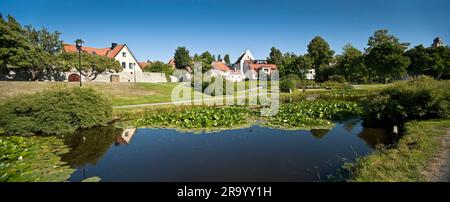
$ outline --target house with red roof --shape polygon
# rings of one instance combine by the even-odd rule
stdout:
[[[142,72],[142,68],[139,63],[126,44],[122,44],[112,43],[110,47],[104,48],[98,48],[83,46],[82,51],[90,54],[103,56],[115,59],[120,63],[123,69],[122,72]],[[65,52],[78,52],[75,45],[68,44],[64,44],[63,47]]]
[[[245,78],[253,80],[257,80],[260,73],[266,73],[269,77],[272,73],[272,72],[278,69],[277,65],[268,63],[267,60],[257,60],[253,55],[250,50],[246,50],[245,52],[241,54],[241,55],[235,63],[234,62],[233,68],[236,72],[240,72],[241,75],[245,75]]]
[[[107,72],[99,75],[92,81],[97,82],[167,82],[167,80],[164,73],[148,72],[143,72],[142,68],[146,67],[151,61],[143,62],[138,62],[138,61],[133,54],[126,44],[122,44],[112,43],[110,47],[102,48],[97,48],[86,46],[82,46],[82,51],[89,54],[97,55],[106,57],[111,58],[119,62],[122,67],[122,71],[115,73],[111,73]],[[75,69],[65,73],[67,81],[79,81],[80,79],[79,73]],[[76,46],[68,44],[63,44],[63,50],[67,52],[78,52]],[[83,80],[88,80],[83,76],[80,78]]]

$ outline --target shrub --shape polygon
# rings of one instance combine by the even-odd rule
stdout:
[[[365,123],[370,124],[380,125],[387,124],[402,124],[407,121],[412,120],[417,120],[431,118],[444,118],[449,116],[449,108],[450,94],[448,90],[449,82],[447,81],[437,81],[429,77],[423,76],[413,80],[398,82],[391,87],[388,88],[381,91],[379,95],[372,99],[366,100],[364,105],[366,112]]]
[[[213,96],[216,96],[217,91],[216,88],[216,79],[222,79],[223,82],[221,88],[223,89],[222,91],[222,95],[231,95],[236,91],[235,87],[234,82],[228,80],[223,77],[219,76],[213,76],[209,78],[204,78],[201,83],[201,86],[194,82],[199,80],[200,78],[193,79],[191,82],[191,87],[192,87],[197,91]],[[229,92],[227,92],[227,86],[231,87],[234,89]]]
[[[298,90],[297,86],[297,82],[295,80],[291,79],[283,79],[280,83],[280,91],[283,92],[291,92],[291,89],[293,93],[294,92]]]
[[[340,75],[332,75],[328,77],[329,81],[334,81],[340,83],[345,83],[347,82],[344,76]]]
[[[111,120],[112,110],[112,105],[110,100],[106,97],[89,88],[56,88],[54,89],[34,94],[20,96],[13,98],[0,106],[0,126],[6,134],[10,134],[25,135],[34,133],[37,134],[61,134],[74,132],[77,128],[88,128],[100,125],[104,125]]]
[[[327,81],[322,83],[322,86],[328,89],[352,89],[352,86],[347,83],[338,82],[334,81]]]

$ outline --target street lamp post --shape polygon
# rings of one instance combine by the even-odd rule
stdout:
[[[82,81],[81,64],[81,55],[82,45],[84,42],[80,39],[78,39],[74,42],[76,43],[76,47],[78,51],[78,62],[79,74],[80,88],[82,85]]]

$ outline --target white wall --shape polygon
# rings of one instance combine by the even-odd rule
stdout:
[[[123,69],[123,72],[142,72],[141,68],[139,67],[138,63],[135,59],[130,51],[127,46],[124,46],[120,52],[116,55],[115,59],[119,62],[121,66],[123,61],[124,62],[126,63],[126,68]],[[135,68],[135,70],[129,66],[130,63],[134,64]],[[126,54],[126,56],[124,58],[123,55],[124,51]]]
[[[119,75],[119,81],[122,82],[135,82],[135,77],[136,78],[136,82],[140,82],[159,83],[163,83],[167,82],[167,78],[166,78],[164,73],[139,72],[136,72],[136,77],[133,75],[135,74],[131,72],[127,72],[123,71],[124,72],[116,73],[106,73],[98,75],[96,79],[90,82],[111,82],[111,75]],[[74,71],[70,71],[72,72],[66,72],[66,80],[64,81],[68,81],[68,76],[73,73],[78,75],[78,72]],[[83,76],[81,80],[86,81],[85,77]]]

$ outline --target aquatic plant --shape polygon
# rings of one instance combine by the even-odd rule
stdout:
[[[64,144],[63,141],[54,137],[24,137],[12,136],[10,137],[0,137],[0,182],[55,182],[66,181],[75,170],[67,166],[65,162],[61,161],[60,155],[70,151]]]
[[[269,118],[269,124],[272,125],[284,126],[293,127],[321,127],[328,126],[332,125],[331,120],[336,120],[346,118],[350,116],[357,116],[362,114],[362,109],[356,102],[335,100],[313,100],[311,101],[305,100],[301,101],[288,104],[281,105],[279,111],[277,115]]]
[[[188,109],[179,112],[157,113],[149,113],[144,115],[137,119],[136,124],[137,126],[158,127],[166,127],[189,128],[198,128],[221,127],[231,127],[245,124],[250,116],[251,111],[245,107],[231,106],[219,108],[209,107],[203,107]]]

